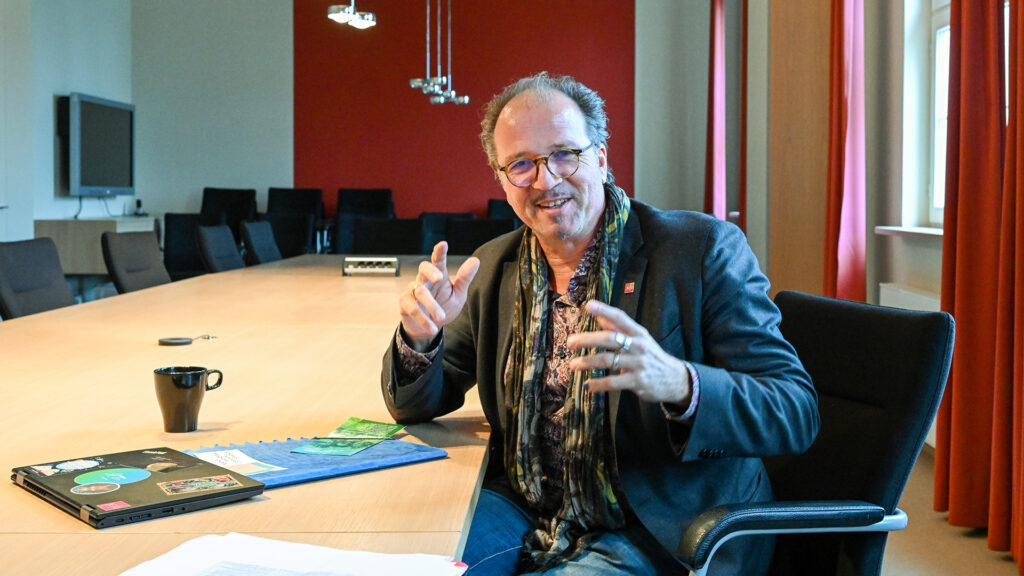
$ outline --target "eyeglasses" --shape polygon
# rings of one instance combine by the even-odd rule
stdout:
[[[555,177],[561,179],[570,177],[576,173],[580,164],[580,155],[596,145],[592,143],[581,149],[565,148],[559,149],[545,156],[538,157],[534,159],[519,159],[513,160],[498,170],[504,173],[511,184],[517,187],[523,188],[531,186],[537,179],[539,172],[538,166],[540,162],[544,163],[547,170]]]

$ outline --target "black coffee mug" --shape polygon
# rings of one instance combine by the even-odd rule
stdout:
[[[208,369],[201,367],[187,366],[189,367],[167,367],[154,370],[155,387],[164,422],[165,432],[191,432],[197,429],[199,409],[206,391],[218,388],[222,383],[223,375],[220,370]],[[216,382],[209,383],[209,374],[217,374]]]

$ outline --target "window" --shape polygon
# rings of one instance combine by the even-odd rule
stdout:
[[[930,158],[931,172],[928,188],[928,199],[920,198],[915,202],[927,205],[927,210],[919,210],[919,214],[927,212],[927,223],[934,226],[942,226],[945,195],[946,142],[947,130],[950,45],[949,0],[933,0],[931,19],[932,34],[931,36],[930,65],[932,69],[931,135],[931,151]],[[1007,80],[1005,84],[1006,119],[1008,123],[1009,81],[1009,3],[1005,1],[1003,18],[1004,26],[1004,76]]]

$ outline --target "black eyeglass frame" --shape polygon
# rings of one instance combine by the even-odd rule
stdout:
[[[535,158],[531,160],[524,158],[517,158],[510,161],[504,166],[498,168],[499,171],[504,173],[508,182],[514,186],[521,188],[526,188],[533,185],[539,176],[539,163],[543,161],[546,170],[554,177],[560,179],[568,178],[574,175],[578,170],[581,162],[580,158],[583,153],[597,145],[597,142],[592,142],[584,148],[560,148],[546,155]],[[577,162],[575,167],[572,172],[567,175],[563,176],[554,173],[551,169],[548,163],[548,159],[553,155],[564,151],[574,152]],[[526,184],[517,184],[512,181],[508,173],[508,168],[513,164],[524,160],[533,162],[534,168],[534,174],[532,179]]]

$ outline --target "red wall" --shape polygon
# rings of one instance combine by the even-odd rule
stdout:
[[[295,186],[323,188],[328,213],[333,215],[338,187],[391,187],[398,217],[414,217],[422,211],[474,211],[482,216],[487,199],[505,196],[488,166],[478,138],[482,108],[493,94],[515,79],[545,70],[552,74],[572,74],[604,97],[610,121],[609,161],[619,184],[633,194],[634,3],[630,0],[590,0],[586,2],[554,2],[539,0],[455,0],[452,5],[452,68],[455,91],[471,96],[469,106],[432,105],[418,89],[409,88],[409,79],[425,75],[425,2],[416,0],[356,0],[357,9],[375,12],[378,26],[362,31],[326,19],[327,7],[342,0],[294,0]],[[431,74],[436,74],[436,63],[431,61]],[[445,40],[442,45],[447,70]]]

